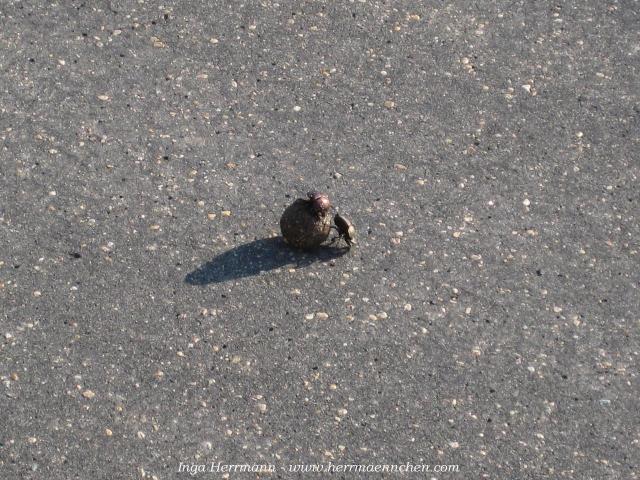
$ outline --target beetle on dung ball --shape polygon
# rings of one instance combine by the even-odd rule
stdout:
[[[280,220],[281,230],[286,243],[295,248],[306,249],[313,249],[319,247],[328,237],[331,229],[335,229],[338,234],[329,244],[334,244],[337,240],[344,239],[349,249],[355,242],[356,230],[352,223],[342,215],[337,212],[333,218],[335,225],[331,225],[331,217],[329,213],[333,207],[327,194],[314,190],[308,192],[306,199],[298,198],[284,212]]]
[[[318,216],[323,216],[329,211],[332,206],[330,201],[328,195],[324,193],[316,191],[311,191],[306,194],[311,204],[313,209]]]

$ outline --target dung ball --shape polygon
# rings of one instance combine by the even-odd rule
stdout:
[[[286,243],[295,248],[304,249],[311,249],[316,248],[322,244],[329,236],[331,227],[331,219],[330,215],[316,212],[312,204],[309,200],[301,199],[297,199],[290,206],[286,208],[280,220],[280,226],[282,234]]]

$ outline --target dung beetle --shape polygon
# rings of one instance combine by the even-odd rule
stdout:
[[[344,239],[348,246],[350,247],[355,244],[356,230],[350,220],[343,216],[338,213],[334,217],[335,228],[338,233],[338,237],[335,237],[332,242],[338,239]]]
[[[307,193],[308,199],[315,213],[319,216],[324,216],[328,212],[331,207],[331,203],[327,194],[316,191],[311,191]]]

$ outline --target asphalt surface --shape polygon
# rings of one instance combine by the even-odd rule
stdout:
[[[322,478],[287,471],[289,464],[458,464],[459,472],[405,474],[404,478],[631,479],[640,478],[639,295],[640,2],[634,0],[365,2],[35,1],[1,0],[0,17],[0,479],[193,478],[178,468],[182,464],[274,464],[277,472],[266,475],[232,473],[229,478]],[[326,247],[314,253],[294,253],[279,238],[278,220],[285,207],[312,188],[327,192],[336,206],[354,221],[360,235],[355,248]],[[330,478],[398,478],[390,474],[337,474]],[[200,473],[194,478],[222,478],[223,473]]]

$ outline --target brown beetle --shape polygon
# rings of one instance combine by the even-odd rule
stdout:
[[[333,239],[332,243],[339,239],[344,239],[348,246],[350,247],[355,244],[356,230],[350,220],[343,216],[338,213],[334,216],[335,226],[331,227],[336,229],[339,235]]]
[[[327,194],[316,191],[311,191],[307,193],[308,200],[311,204],[314,211],[318,216],[324,216],[331,209],[331,204],[329,198]]]

